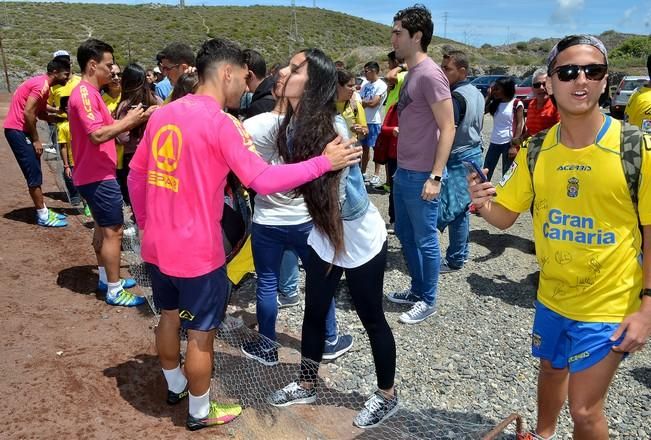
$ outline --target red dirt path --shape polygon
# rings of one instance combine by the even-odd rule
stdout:
[[[0,136],[0,291],[0,312],[2,316],[2,355],[0,359],[0,418],[3,423],[0,439],[89,439],[140,438],[163,439],[246,438],[283,439],[306,438],[290,417],[292,413],[314,428],[311,434],[327,432],[329,438],[350,438],[361,432],[350,425],[354,412],[350,410],[328,408],[341,413],[343,423],[335,424],[316,407],[301,408],[277,415],[271,424],[257,418],[254,410],[246,409],[239,419],[227,425],[190,433],[184,427],[187,403],[171,408],[164,403],[165,385],[155,354],[152,316],[147,309],[125,309],[108,306],[95,292],[97,277],[94,254],[91,248],[91,231],[75,218],[76,212],[62,202],[49,197],[59,192],[49,167],[43,161],[45,204],[70,215],[68,228],[58,229],[43,228],[35,225],[34,214],[23,177],[4,136]],[[10,99],[9,95],[0,93],[0,119],[4,120]]]

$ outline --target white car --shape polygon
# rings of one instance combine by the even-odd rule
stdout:
[[[621,81],[615,93],[611,98],[610,115],[619,119],[623,119],[625,108],[631,96],[636,89],[648,83],[650,78],[647,76],[625,76]]]

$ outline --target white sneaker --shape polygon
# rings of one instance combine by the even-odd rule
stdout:
[[[381,186],[381,180],[379,176],[375,175],[372,175],[369,180],[369,184],[374,187]]]
[[[399,318],[400,321],[407,324],[415,324],[421,322],[436,312],[436,308],[433,304],[432,307],[423,301],[419,301],[414,304],[410,310],[402,314]]]

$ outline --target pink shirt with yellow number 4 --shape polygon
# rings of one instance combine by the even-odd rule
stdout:
[[[330,170],[330,162],[323,156],[298,164],[285,165],[274,171],[257,155],[250,137],[237,119],[224,112],[212,97],[201,95],[188,95],[155,111],[149,121],[142,139],[130,164],[129,190],[139,227],[143,232],[141,249],[143,261],[157,265],[164,274],[179,277],[197,277],[213,271],[225,263],[221,224],[224,202],[224,191],[227,175],[232,169],[244,186],[266,193],[287,190],[321,175]],[[265,182],[261,184],[256,180],[259,176]]]
[[[116,178],[117,155],[114,139],[98,144],[93,143],[90,139],[90,134],[105,126],[113,124],[114,121],[99,92],[92,84],[82,80],[72,92],[68,102],[68,114],[73,155],[75,166],[73,174],[73,183],[78,186]]]

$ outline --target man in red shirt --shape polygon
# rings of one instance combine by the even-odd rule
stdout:
[[[41,158],[43,147],[38,135],[36,126],[37,118],[47,119],[46,108],[50,87],[57,85],[66,85],[70,74],[70,63],[59,58],[49,62],[47,66],[47,73],[29,79],[21,84],[13,95],[8,113],[4,123],[5,136],[13,152],[27,182],[29,193],[37,212],[37,225],[51,227],[60,227],[67,226],[65,216],[49,211],[44,203],[41,187],[42,183]]]
[[[111,69],[114,64],[112,46],[95,39],[88,39],[78,48],[77,59],[83,76],[79,84],[71,93],[68,104],[68,112],[75,168],[73,174],[73,182],[90,207],[95,223],[93,243],[98,262],[99,278],[98,291],[106,291],[106,302],[111,305],[131,307],[144,303],[145,299],[130,292],[124,288],[134,287],[135,283],[133,279],[120,280],[120,255],[123,230],[122,195],[116,176],[117,153],[114,138],[120,134],[144,123],[156,107],[152,106],[146,112],[139,106],[131,111],[122,119],[114,122],[98,90],[111,81]]]
[[[532,82],[532,87],[534,98],[530,103],[527,112],[527,117],[525,125],[525,131],[523,134],[522,139],[532,136],[543,130],[547,129],[559,122],[560,118],[557,108],[547,92],[545,83],[547,78],[547,71],[542,67],[534,72]]]

